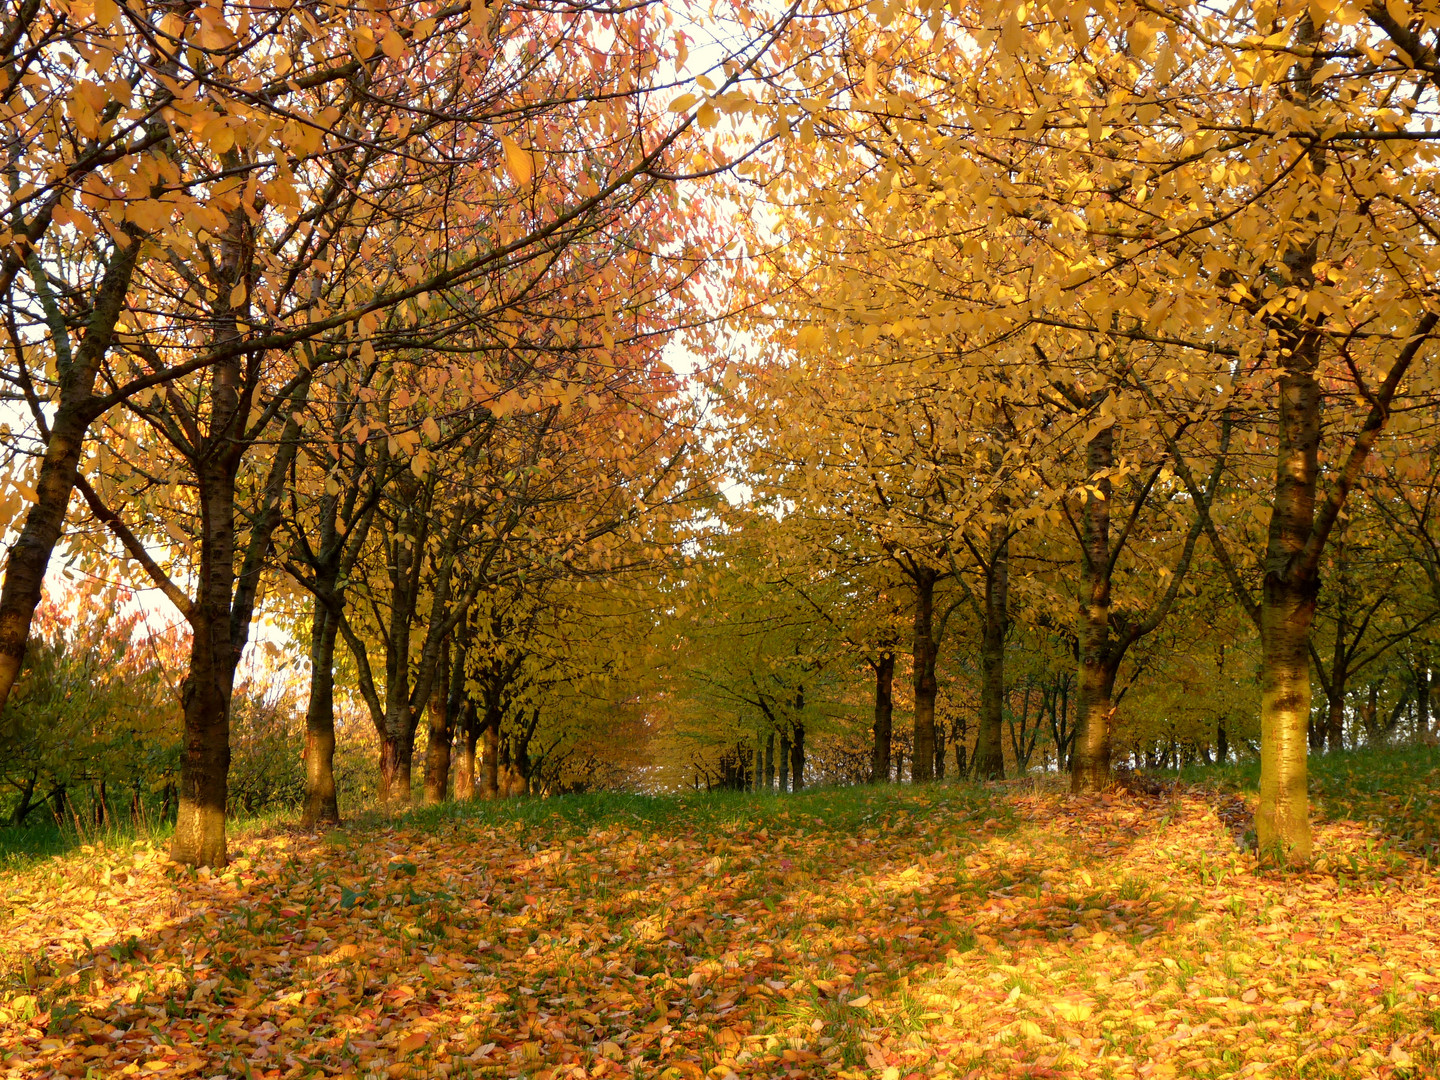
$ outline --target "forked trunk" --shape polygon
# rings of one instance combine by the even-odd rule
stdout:
[[[310,696],[307,712],[304,758],[306,771],[306,800],[301,822],[307,829],[322,822],[339,823],[339,819],[333,764],[335,741],[333,706],[334,671],[333,664],[338,622],[317,597],[312,620]]]
[[[915,600],[913,644],[914,728],[912,755],[912,782],[923,783],[933,779],[935,735],[935,706],[937,693],[936,666],[936,649],[933,637],[935,570],[920,567],[915,576]]]
[[[1295,316],[1277,322],[1277,353],[1283,372],[1278,381],[1278,412],[1274,498],[1268,531],[1259,622],[1262,656],[1260,800],[1254,820],[1261,855],[1305,863],[1312,855],[1312,841],[1308,811],[1306,735],[1310,717],[1311,680],[1309,638],[1318,592],[1318,547],[1308,550],[1316,539],[1315,518],[1322,398],[1316,372],[1319,366],[1321,333],[1313,324]],[[1303,220],[1313,228],[1308,243],[1294,242],[1283,254],[1287,280],[1304,290],[1314,286],[1319,227],[1313,209]],[[1321,91],[1312,76],[1322,62],[1319,49],[1307,49],[1309,55],[1292,68],[1291,93],[1308,105]],[[1307,11],[1296,23],[1296,36],[1301,45],[1312,46],[1319,35]],[[1310,148],[1310,165],[1318,176],[1327,170],[1319,143]]]
[[[22,667],[34,613],[40,602],[49,561],[62,533],[71,496],[75,488],[85,435],[94,417],[92,403],[97,373],[113,338],[114,328],[123,306],[141,245],[139,233],[127,226],[130,243],[113,248],[83,339],[66,369],[60,372],[60,400],[49,422],[49,435],[36,481],[35,493],[18,536],[9,548],[0,595],[0,714],[4,708]]]

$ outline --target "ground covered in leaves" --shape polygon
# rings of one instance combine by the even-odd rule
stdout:
[[[221,874],[178,870],[147,842],[56,857],[0,876],[0,1076],[441,1077],[907,1077],[1428,1076],[1440,1061],[1440,879],[1425,852],[1436,836],[1440,759],[1431,752],[1349,763],[1317,778],[1319,862],[1306,872],[1265,870],[1242,847],[1251,796],[1239,775],[1080,799],[1034,784],[811,792],[793,797],[581,798],[419,814],[396,825],[361,825],[319,837],[281,830],[241,840],[235,862]]]

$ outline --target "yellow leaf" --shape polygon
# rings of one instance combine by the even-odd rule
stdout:
[[[115,0],[95,0],[94,10],[96,24],[100,26],[109,26],[114,22],[118,14],[118,6]]]
[[[1047,1039],[1044,1033],[1037,1023],[1032,1020],[1025,1019],[1019,1021],[1016,1026],[1017,1031],[1022,1037],[1034,1041],[1039,1041]]]
[[[532,154],[518,145],[513,139],[506,136],[501,139],[504,152],[506,169],[513,182],[521,186],[528,184],[533,177],[534,165]]]
[[[684,94],[672,101],[669,107],[670,111],[678,113],[687,111],[698,99],[697,95],[693,94]]]
[[[861,995],[848,1001],[848,1005],[853,1008],[862,1009],[868,1006],[872,1000],[871,995]]]
[[[430,417],[426,417],[422,423],[422,430],[425,435],[430,441],[435,442],[439,441],[441,434],[439,427],[435,420]]]
[[[1017,12],[1013,10],[1002,29],[1001,38],[1001,46],[1007,53],[1014,54],[1018,52],[1023,38],[1022,26]]]
[[[404,52],[405,46],[404,40],[393,28],[382,37],[381,48],[389,58],[396,59]]]

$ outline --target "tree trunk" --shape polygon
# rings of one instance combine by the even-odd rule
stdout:
[[[792,790],[797,792],[803,789],[804,785],[805,753],[805,728],[803,723],[797,720],[791,743],[791,780]]]
[[[191,617],[192,639],[189,669],[181,688],[184,730],[179,788],[179,804],[170,857],[178,863],[222,868],[227,862],[226,817],[230,755],[229,736],[229,712],[234,663],[228,629],[228,602],[222,612],[215,614],[203,600]]]
[[[1080,669],[1077,693],[1077,726],[1071,758],[1071,790],[1076,793],[1102,791],[1111,784],[1111,736],[1113,713],[1113,688],[1117,669],[1107,656],[1090,653],[1085,656]]]
[[[1076,793],[1105,790],[1111,782],[1113,686],[1119,662],[1111,635],[1111,586],[1110,509],[1113,486],[1107,474],[1114,462],[1114,428],[1108,425],[1095,433],[1087,445],[1087,472],[1096,491],[1087,491],[1082,510],[1081,592],[1076,730],[1071,759],[1071,790]]]
[[[314,602],[310,651],[310,698],[307,710],[304,758],[306,769],[306,800],[302,818],[303,827],[311,828],[321,822],[336,823],[340,821],[333,768],[335,741],[333,706],[335,644],[338,631],[338,621],[317,597]]]
[[[1260,849],[1302,862],[1310,858],[1312,845],[1308,811],[1306,731],[1310,713],[1311,680],[1308,641],[1315,610],[1318,581],[1296,575],[1292,561],[1304,548],[1313,528],[1320,422],[1320,388],[1311,371],[1290,368],[1280,380],[1280,412],[1275,499],[1268,537],[1261,617],[1262,670],[1260,803],[1255,822]]]
[[[937,685],[935,671],[937,653],[933,635],[934,593],[938,573],[923,566],[914,575],[915,593],[914,630],[913,643],[914,727],[912,753],[912,780],[918,784],[932,780],[935,737],[934,720]]]
[[[772,727],[767,734],[765,746],[764,777],[764,789],[767,793],[773,791],[775,778],[775,733]]]
[[[398,813],[407,808],[411,801],[413,778],[412,774],[413,756],[407,750],[405,738],[387,733],[382,740],[380,761],[381,793],[387,812]]]
[[[1223,715],[1217,720],[1216,764],[1224,764],[1228,759],[1229,747],[1227,726],[1225,717]]]
[[[1328,700],[1324,734],[1326,749],[1330,752],[1337,752],[1344,749],[1344,729],[1345,689],[1343,685],[1337,686],[1335,695]]]
[[[192,632],[190,663],[181,691],[184,722],[178,813],[171,854],[174,862],[215,867],[225,866],[228,857],[225,833],[230,755],[229,718],[235,671],[248,631],[247,611],[235,609],[236,557],[235,496],[241,448],[233,447],[201,461],[196,470],[200,505],[200,566],[188,619]],[[221,432],[231,427],[223,421],[237,409],[238,365],[218,365],[212,376],[213,422]]]
[[[433,681],[428,710],[428,727],[423,798],[425,805],[436,805],[446,801],[448,794],[452,741],[451,719],[448,708],[448,699],[450,679],[450,650],[447,643],[436,675]]]
[[[112,342],[115,326],[123,307],[141,245],[141,234],[132,226],[124,228],[130,243],[113,248],[83,338],[70,363],[60,373],[59,402],[49,422],[50,430],[36,483],[35,499],[26,512],[24,524],[6,559],[3,585],[0,589],[0,714],[4,709],[22,667],[34,613],[41,600],[44,579],[53,550],[62,534],[69,502],[75,487],[85,436],[93,419],[94,388],[99,368]]]
[[[1422,738],[1430,733],[1430,720],[1431,673],[1427,660],[1418,667],[1416,678],[1416,700],[1417,714],[1416,718],[1417,734]]]
[[[876,678],[873,731],[871,783],[888,782],[890,769],[893,717],[893,682],[895,663],[895,654],[888,650],[881,653],[875,666]]]
[[[972,766],[976,778],[982,780],[1002,780],[1004,775],[1003,736],[1003,713],[1005,697],[1004,649],[1008,628],[1008,529],[1002,520],[991,527],[989,562],[986,568],[984,619],[981,656],[982,688],[977,740]]]
[[[788,732],[782,732],[780,736],[779,755],[779,792],[784,793],[789,791],[789,775],[791,751],[791,740]]]
[[[20,800],[8,819],[7,824],[12,827],[22,825],[33,804],[32,800],[38,776],[38,770],[32,770],[22,790]]]
[[[483,728],[483,781],[481,794],[484,799],[495,799],[499,797],[499,745],[500,711],[498,703],[487,703],[485,722]]]
[[[455,785],[455,799],[460,800],[469,800],[474,798],[476,793],[476,771],[477,759],[476,750],[479,731],[476,722],[475,707],[472,701],[466,697],[462,703],[457,730],[460,736],[460,750],[456,764]]]

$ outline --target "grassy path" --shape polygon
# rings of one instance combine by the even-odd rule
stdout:
[[[1244,777],[1147,796],[1076,799],[1029,785],[814,792],[784,799],[719,796],[673,799],[590,797],[416,815],[392,828],[369,824],[319,837],[281,831],[244,840],[236,863],[216,876],[177,871],[146,844],[65,856],[0,877],[0,1076],[482,1077],[919,1076],[1432,1076],[1440,1062],[1440,877],[1418,852],[1433,836],[1438,759],[1433,754],[1356,762],[1321,775],[1320,864],[1305,873],[1264,871],[1234,841],[1245,829]]]

